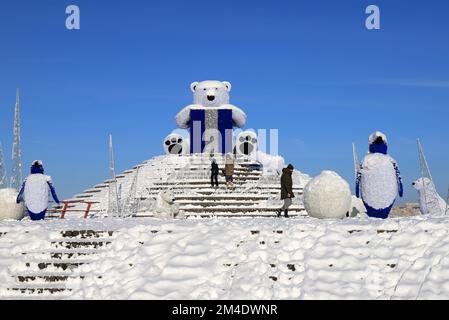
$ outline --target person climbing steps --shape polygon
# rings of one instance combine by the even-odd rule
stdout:
[[[219,186],[218,179],[219,171],[219,167],[217,163],[215,157],[214,159],[212,154],[211,156],[212,157],[211,164],[211,187],[213,188],[215,182],[215,187],[218,188]]]

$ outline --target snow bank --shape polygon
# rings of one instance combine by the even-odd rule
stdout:
[[[0,222],[0,233],[8,232],[0,238],[0,287],[6,286],[10,280],[9,271],[20,270],[20,263],[24,259],[20,253],[29,250],[41,250],[49,247],[49,241],[56,239],[60,230],[117,230],[110,246],[99,253],[98,259],[73,271],[85,276],[84,280],[70,284],[73,289],[68,298],[76,299],[295,299],[449,299],[449,218],[425,217],[383,220],[371,219],[319,220],[307,218],[281,219],[276,218],[242,219],[192,219],[176,221],[166,221],[155,219],[102,219],[62,221],[49,221],[45,223],[13,222]]]

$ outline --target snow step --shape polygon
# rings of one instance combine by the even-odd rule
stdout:
[[[261,176],[263,172],[259,171],[255,171],[241,168],[234,168],[234,175],[248,175]],[[174,171],[180,172],[178,171],[193,172],[210,172],[210,168],[202,168],[196,167],[198,168],[193,167],[189,168],[174,168]],[[224,165],[223,167],[219,167],[219,170],[225,170],[225,169]]]
[[[99,185],[95,185],[94,188],[99,189],[103,189],[108,187],[110,185],[106,184],[97,184]]]
[[[50,269],[48,268],[52,267],[55,269],[62,269],[63,271],[68,270],[72,270],[81,266],[87,263],[85,262],[31,262],[26,262],[25,265],[28,268],[35,269],[36,267],[40,270]]]
[[[156,182],[152,185],[157,186],[165,186],[169,185],[184,186],[190,186],[205,185],[209,187],[211,186],[211,182],[210,179],[206,180],[202,180],[187,180],[168,182]],[[243,180],[238,180],[234,179],[234,185],[237,184],[245,184],[246,179],[247,180],[253,180],[255,181],[260,179],[249,178],[247,178]]]
[[[90,247],[96,249],[96,248],[100,248],[110,244],[112,243],[109,241],[91,241],[87,242],[79,241],[55,241],[51,243],[54,247],[54,248],[58,248],[73,249]]]
[[[40,282],[37,280],[39,280],[44,283],[57,283],[66,282],[70,279],[83,279],[86,277],[82,275],[78,276],[60,275],[17,275],[15,276],[14,276],[19,283],[35,283]]]
[[[112,237],[114,233],[114,231],[105,231],[85,230],[68,230],[64,231],[61,231],[60,234],[65,238],[79,238],[83,239],[94,238],[101,238],[107,236]]]
[[[96,189],[90,189],[83,191],[83,193],[90,194],[98,193],[102,192],[102,190]]]
[[[183,208],[181,209],[187,213],[191,212],[202,213],[209,213],[228,212],[235,213],[258,212],[276,212],[280,209],[278,208],[272,208],[250,207],[229,207],[225,206],[227,207],[215,207],[207,208],[207,211],[203,208]],[[294,207],[290,207],[289,210],[289,214],[295,212],[305,212],[305,208]]]
[[[75,195],[75,197],[77,200],[79,199],[90,198],[94,196],[91,194],[78,194],[80,195]]]
[[[238,194],[234,194],[236,195],[214,195],[208,196],[200,195],[202,196],[196,195],[175,195],[175,201],[179,203],[179,200],[185,200],[196,201],[194,200],[203,201],[208,201],[215,200],[213,201],[232,200],[236,200],[238,199],[255,201],[260,200],[268,200],[269,196],[244,195]]]
[[[8,288],[7,290],[9,291],[18,292],[22,294],[46,294],[44,293],[50,294],[54,294],[58,293],[69,292],[73,290],[69,288],[41,288],[35,287],[37,288]]]
[[[61,260],[65,259],[84,258],[89,257],[87,256],[92,256],[98,253],[98,252],[87,253],[83,252],[60,252],[58,253],[50,253],[49,255],[51,259],[57,259]]]
[[[75,262],[80,261],[84,262],[88,258],[89,258],[99,253],[98,251],[102,252],[104,250],[95,250],[95,252],[80,252],[77,250],[69,250],[72,252],[42,252],[26,253],[22,253],[23,256],[32,257],[35,261],[39,258],[46,260],[51,260],[57,262],[61,262],[67,260],[73,261]]]
[[[181,210],[188,210],[192,208],[206,208],[219,207],[223,208],[234,207],[238,207],[242,210],[245,210],[246,208],[255,206],[259,208],[258,203],[249,203],[248,201],[244,202],[230,202],[226,203],[220,202],[207,202],[203,201],[205,202],[178,202],[179,205]]]

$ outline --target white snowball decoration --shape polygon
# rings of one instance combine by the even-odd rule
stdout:
[[[352,197],[349,184],[336,173],[331,171],[323,171],[320,175],[311,180],[305,187],[304,192],[304,203],[306,211],[312,217],[322,219],[340,219],[345,218],[351,207]]]
[[[23,202],[19,204],[16,204],[16,200],[18,193],[15,189],[0,189],[0,220],[20,220],[24,217],[25,209]]]

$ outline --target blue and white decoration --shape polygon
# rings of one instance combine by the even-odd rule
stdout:
[[[228,109],[192,109],[190,112],[191,129],[190,136],[190,153],[213,153],[226,154],[232,151],[233,126],[232,119],[232,110]]]
[[[49,202],[49,192],[50,192],[55,202],[60,203],[52,183],[50,176],[44,175],[44,170],[42,162],[43,161],[37,160],[32,163],[31,169],[31,173],[25,180],[17,197],[16,203],[24,201],[31,220],[44,220]]]
[[[398,167],[396,162],[392,157],[388,155],[388,144],[387,137],[381,132],[376,132],[369,136],[369,152],[362,162],[357,175],[356,186],[356,196],[361,198],[367,210],[367,215],[371,217],[387,219],[398,195],[402,198],[403,194],[403,187]]]
[[[207,80],[209,81],[194,82],[190,85],[194,96],[194,103],[183,108],[176,116],[176,121],[179,128],[184,129],[190,129],[190,153],[220,153],[225,154],[233,151],[233,127],[243,128],[246,123],[246,114],[239,108],[233,105],[229,104],[229,93],[231,90],[231,84],[227,82]]]

